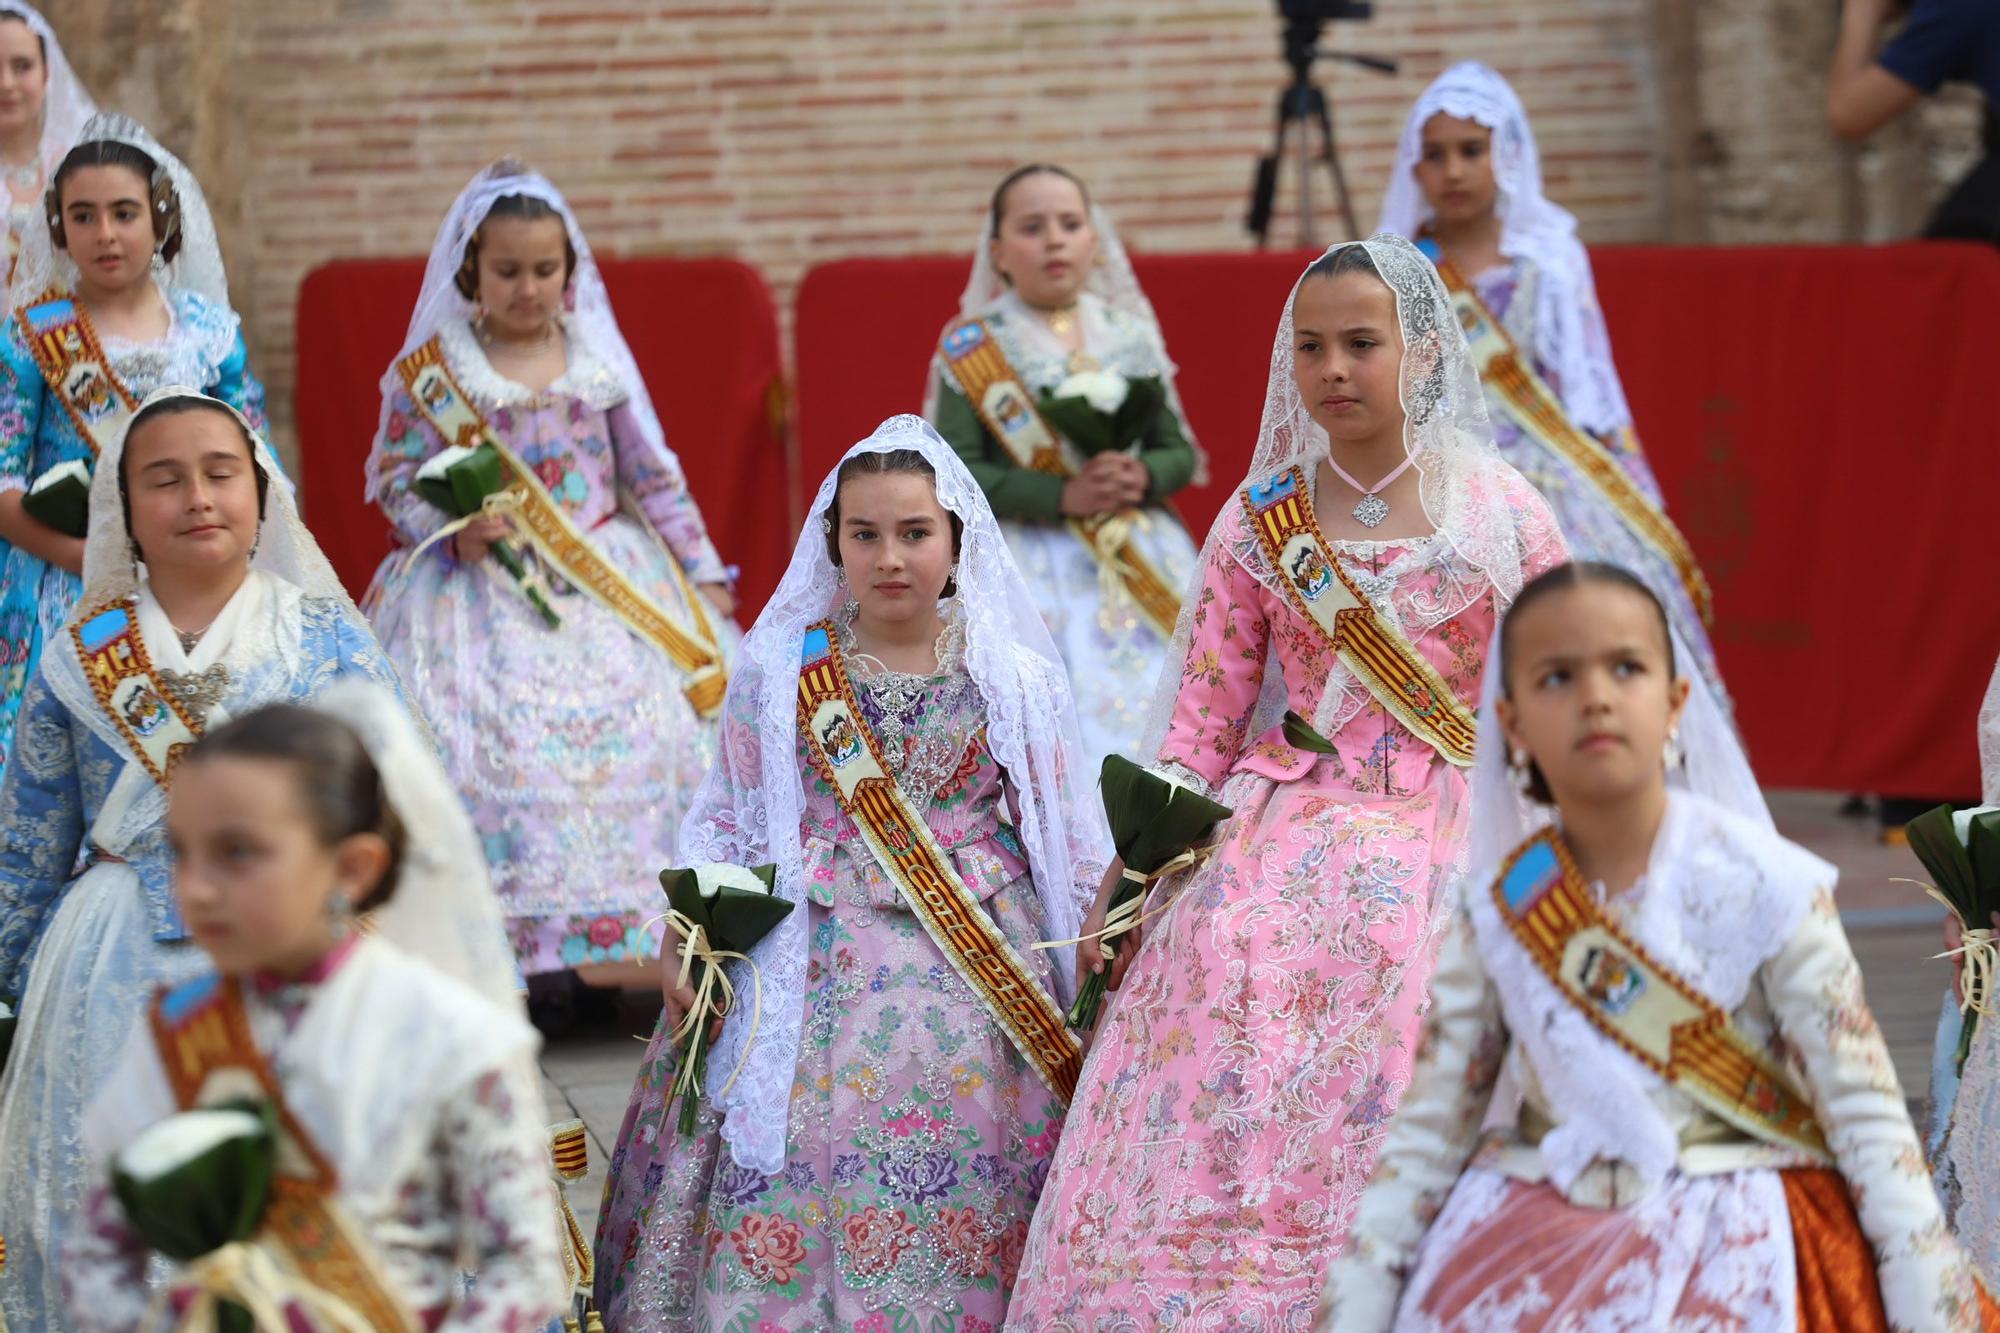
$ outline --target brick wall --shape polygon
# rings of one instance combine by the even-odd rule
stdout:
[[[154,118],[204,175],[225,231],[236,302],[250,323],[253,363],[271,387],[279,438],[289,438],[293,306],[302,275],[331,257],[423,253],[450,199],[476,169],[506,151],[526,157],[565,189],[597,249],[621,253],[730,253],[760,267],[782,306],[812,263],[847,255],[965,250],[995,178],[1023,158],[1054,158],[1080,172],[1118,216],[1129,245],[1156,250],[1243,248],[1242,217],[1254,161],[1270,141],[1274,100],[1285,79],[1275,7],[1266,0],[567,0],[78,0],[54,17],[78,66],[111,103]],[[1665,239],[1704,221],[1715,193],[1732,217],[1747,208],[1686,149],[1714,107],[1739,105],[1761,66],[1793,76],[1825,55],[1784,54],[1728,34],[1726,0],[1705,0],[1697,49],[1662,40],[1679,0],[1381,0],[1373,23],[1331,26],[1328,44],[1402,60],[1397,77],[1322,65],[1362,226],[1370,227],[1404,112],[1423,83],[1456,58],[1485,58],[1516,80],[1539,132],[1552,194],[1577,211],[1594,241]],[[1795,160],[1812,131],[1799,116],[1759,129],[1754,106],[1740,135]],[[1663,91],[1678,61],[1701,62],[1695,121]],[[1288,243],[1296,182],[1288,167],[1278,213]],[[1823,211],[1779,221],[1800,234],[1826,225]],[[1323,174],[1319,215],[1332,218]],[[1776,11],[1807,0],[1763,0]]]

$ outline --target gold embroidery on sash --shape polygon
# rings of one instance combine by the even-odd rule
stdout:
[[[895,781],[854,695],[830,619],[807,630],[800,673],[798,719],[815,765],[858,828],[878,864],[901,891],[928,932],[1052,1092],[1067,1103],[1073,1098],[1083,1054],[1061,1011],[965,883]]]

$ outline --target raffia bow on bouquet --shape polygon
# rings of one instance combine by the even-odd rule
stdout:
[[[451,445],[423,464],[412,485],[422,499],[451,516],[451,522],[420,544],[411,554],[411,563],[432,545],[451,538],[474,522],[487,516],[508,519],[523,501],[519,491],[507,484],[502,458],[489,443],[472,447]],[[517,551],[505,540],[493,543],[490,550],[550,628],[560,628],[561,618],[552,608],[539,578],[530,574]]]
[[[134,1233],[149,1247],[179,1264],[169,1285],[155,1295],[144,1327],[173,1329],[175,1333],[252,1333],[293,1329],[292,1312],[307,1315],[339,1333],[373,1333],[367,1320],[341,1299],[283,1270],[256,1241],[276,1179],[277,1137],[275,1110],[268,1104],[245,1103],[179,1112],[146,1129],[115,1157],[111,1186]],[[177,1297],[186,1297],[184,1308],[169,1323],[167,1306]]]
[[[1954,813],[1949,805],[1941,805],[1913,819],[1907,826],[1909,845],[1933,880],[1920,886],[1952,912],[1963,934],[1960,948],[1936,956],[1960,958],[1963,966],[1960,1009],[1964,1018],[1956,1055],[1957,1066],[1962,1068],[1980,1018],[1996,1015],[1995,985],[2000,978],[2000,946],[1996,946],[1993,916],[2000,908],[2000,807],[1985,806]]]
[[[1107,905],[1104,927],[1074,940],[1045,942],[1034,947],[1042,949],[1074,944],[1087,947],[1094,941],[1107,965],[1116,955],[1116,941],[1145,920],[1144,903],[1153,883],[1198,864],[1215,850],[1204,843],[1218,823],[1232,815],[1232,810],[1183,785],[1116,755],[1109,755],[1101,768],[1100,788],[1114,843],[1124,869]],[[1086,1032],[1096,1024],[1107,982],[1107,971],[1085,975],[1066,1020],[1073,1029]]]
[[[744,961],[753,986],[752,1039],[761,1017],[761,984],[748,951],[796,907],[793,902],[774,895],[775,864],[750,869],[711,862],[697,867],[664,870],[659,877],[671,905],[665,918],[681,937],[676,985],[693,985],[696,999],[672,1033],[681,1052],[668,1097],[682,1098],[678,1124],[682,1135],[693,1135],[697,1117],[697,1100],[706,1086],[709,1037],[713,1021],[731,1008],[735,992],[724,968],[729,960]],[[741,1062],[722,1085],[725,1092],[741,1069]],[[746,1057],[752,1042],[744,1041]]]

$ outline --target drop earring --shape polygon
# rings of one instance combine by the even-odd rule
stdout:
[[[1525,750],[1515,746],[1510,752],[1508,767],[1509,778],[1516,791],[1526,800],[1534,801],[1532,760]]]
[[[1677,724],[1667,735],[1663,748],[1663,763],[1666,770],[1670,772],[1682,765],[1685,757],[1683,747],[1680,740]]]

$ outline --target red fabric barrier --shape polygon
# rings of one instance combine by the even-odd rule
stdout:
[[[2000,623],[1980,575],[1993,568],[1992,407],[1984,397],[2000,364],[1990,323],[2000,307],[2000,255],[1982,246],[1915,245],[1749,249],[1617,247],[1593,252],[1600,290],[1638,427],[1671,505],[1717,588],[1717,647],[1759,775],[1773,786],[1936,794],[1979,791],[1973,721],[2000,644]],[[799,292],[795,323],[801,470],[808,487],[886,414],[918,407],[928,355],[965,279],[963,259],[843,260],[810,271]],[[1245,470],[1256,435],[1271,337],[1301,254],[1136,256],[1136,268],[1161,317],[1193,428],[1213,459],[1214,483],[1181,498],[1189,523],[1202,533]]]
[[[603,260],[603,273],[642,375],[724,560],[741,565],[740,601],[753,613],[775,586],[792,549],[789,468],[781,415],[782,362],[775,310],[760,275],[744,264],[722,259]],[[308,274],[299,299],[296,411],[305,517],[344,582],[358,596],[390,546],[389,527],[379,510],[363,502],[364,463],[378,425],[380,378],[401,344],[421,284],[424,260],[335,261]]]

